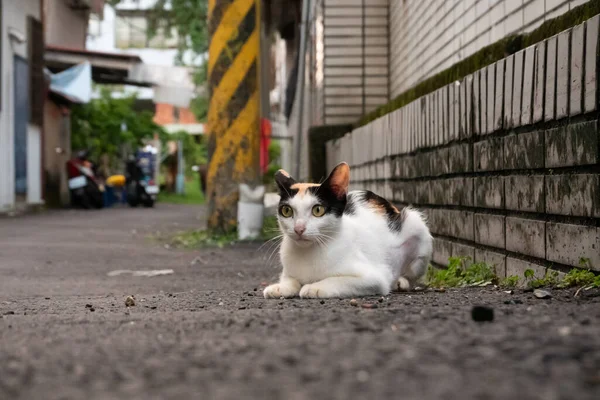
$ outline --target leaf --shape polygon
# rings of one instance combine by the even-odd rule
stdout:
[[[532,279],[534,276],[534,271],[531,269],[526,269],[524,272],[524,277],[527,279]]]

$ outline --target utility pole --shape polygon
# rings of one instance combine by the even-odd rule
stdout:
[[[236,227],[237,208],[240,182],[252,185],[259,183],[260,111],[259,76],[259,47],[260,0],[208,0],[209,31],[210,37],[208,64],[208,75],[210,100],[208,112],[208,136],[209,167],[207,174],[208,228],[213,231],[222,233],[229,232]]]

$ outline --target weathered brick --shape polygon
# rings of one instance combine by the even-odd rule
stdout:
[[[440,227],[438,225],[439,232],[434,232],[441,234],[467,240],[474,240],[473,212],[454,210],[449,210],[445,209],[443,210],[438,210],[437,216]]]
[[[448,189],[449,185],[447,180],[443,179],[436,179],[438,180],[433,180],[429,182],[430,186],[430,194],[431,204],[442,205],[447,204]]]
[[[415,177],[422,177],[431,176],[431,164],[430,159],[432,152],[428,152],[426,153],[417,153],[414,157],[416,165],[416,170]]]
[[[545,98],[544,117],[545,121],[550,121],[555,119],[555,107],[556,85],[556,65],[557,37],[556,36],[549,38],[546,42],[546,67]]]
[[[582,110],[583,89],[582,85],[583,81],[584,44],[585,27],[583,23],[573,28],[571,38],[571,50],[570,73],[570,100],[569,113],[571,116],[580,114]]]
[[[454,127],[454,139],[458,139],[461,137],[460,130],[461,119],[460,98],[460,93],[461,87],[454,82],[454,89],[453,93],[454,95],[453,99]]]
[[[495,98],[495,74],[496,64],[491,64],[486,68],[487,72],[487,114],[486,118],[487,124],[486,133],[490,134],[490,133],[494,132],[495,126],[494,112],[495,110],[494,102]]]
[[[501,60],[496,63],[495,91],[494,108],[494,112],[493,121],[494,123],[492,131],[496,131],[502,129],[503,119],[503,110],[504,80],[504,72],[505,64],[504,60]]]
[[[448,85],[442,88],[442,113],[443,125],[442,123],[443,131],[443,139],[444,137],[443,143],[445,144],[449,142],[449,131],[450,127],[448,113],[448,100],[449,96],[448,89]]]
[[[480,77],[479,70],[473,74],[472,99],[472,111],[473,115],[472,124],[472,133],[477,135],[481,132],[480,125],[481,121],[480,114],[480,106],[482,102],[480,90]]]
[[[531,123],[532,119],[532,110],[534,86],[533,88],[534,80],[535,56],[535,47],[531,46],[525,50],[525,57],[523,75],[522,105],[521,120],[521,125],[527,125]]]
[[[585,113],[597,110],[597,100],[596,96],[597,88],[597,60],[600,55],[600,46],[598,46],[600,15],[597,15],[585,22],[586,28],[585,75],[584,102]]]
[[[471,246],[461,244],[453,242],[452,245],[452,257],[467,257],[468,259],[465,265],[469,266],[474,261],[475,257],[475,248]]]
[[[431,181],[422,181],[420,182],[415,182],[416,188],[416,199],[417,203],[422,204],[432,204],[431,199],[431,191],[430,193],[431,185]]]
[[[503,209],[505,205],[504,198],[504,177],[500,176],[488,176],[484,177],[476,177],[474,185],[475,187],[475,207],[485,207],[490,208]]]
[[[472,156],[473,156],[472,148],[473,148],[472,144],[468,143],[463,143],[454,145],[448,149],[449,155],[449,173],[459,173],[472,172],[473,168]]]
[[[531,212],[544,212],[544,175],[533,175],[531,176],[509,176],[505,178],[505,197],[506,209]]]
[[[467,121],[466,116],[468,115],[466,105],[467,107],[467,80],[465,77],[461,82],[459,88],[459,110],[460,114],[459,123],[459,138],[463,138],[467,137]]]
[[[569,44],[571,31],[567,30],[558,35],[557,53],[556,100],[556,119],[560,119],[568,116],[569,96]]]
[[[545,258],[545,222],[536,220],[508,217],[506,219],[506,250],[540,258]]]
[[[545,152],[544,143],[544,131],[535,131],[533,132],[518,134],[514,134],[504,137],[504,169],[521,169],[544,168],[544,156]]]
[[[483,135],[488,133],[487,114],[487,110],[488,106],[487,99],[488,92],[487,91],[487,70],[485,68],[479,71],[480,89],[480,134]]]
[[[447,85],[448,95],[448,141],[452,141],[458,138],[457,132],[455,132],[455,126],[454,122],[455,116],[454,109],[455,105],[454,100],[454,92],[455,88],[454,83]]]
[[[476,249],[475,254],[475,262],[479,263],[484,262],[494,268],[496,275],[500,278],[506,278],[506,255],[499,253],[487,250],[480,249]]]
[[[431,167],[431,174],[435,176],[444,175],[449,173],[449,148],[440,148],[430,153],[431,155],[432,166]]]
[[[437,265],[447,266],[449,258],[452,256],[452,242],[439,238],[435,238],[433,242],[433,260]]]
[[[473,193],[474,178],[467,177],[467,178],[459,177],[461,178],[453,178],[448,180],[447,195],[447,203],[451,205],[473,206],[473,202],[474,192]]]
[[[392,182],[392,191],[393,195],[392,197],[395,202],[398,202],[410,204],[415,203],[416,198],[415,193],[415,184],[412,182]]]
[[[444,121],[443,104],[443,89],[439,89],[435,92],[437,92],[437,103],[436,105],[438,118],[437,116],[438,123],[437,128],[437,133],[436,144],[441,145],[445,143],[444,137],[445,125]]]
[[[511,55],[505,59],[504,91],[504,128],[507,129],[511,128],[513,126],[512,113],[512,104],[513,82],[514,60],[514,55]]]
[[[600,175],[596,174],[579,174],[577,175],[550,175],[546,177],[546,212],[552,214],[593,217],[600,217]]]
[[[443,210],[433,208],[428,210],[427,217],[427,224],[432,234],[450,236],[449,232],[450,228],[444,224],[443,217]]]
[[[516,127],[521,125],[521,105],[522,97],[523,79],[524,57],[524,51],[515,52],[514,67],[513,90],[512,99],[512,126]]]
[[[505,249],[505,217],[503,216],[486,214],[475,214],[474,220],[475,228],[475,241],[478,243],[498,248]]]
[[[576,124],[571,124],[567,126],[546,131],[545,142],[546,149],[545,164],[547,168],[595,164],[598,160],[598,144],[597,121],[592,121]]]
[[[544,101],[545,79],[546,72],[545,71],[545,56],[546,42],[544,41],[535,45],[535,66],[533,108],[533,122],[535,123],[543,120],[544,116]]]
[[[466,114],[462,113],[466,121],[465,125],[466,129],[464,137],[471,137],[473,133],[472,107],[473,107],[473,75],[468,75],[464,81],[466,85]]]
[[[581,259],[589,259],[589,268],[600,271],[600,238],[599,229],[593,226],[588,226],[556,223],[548,222],[546,228],[546,259],[556,262],[567,264],[573,266],[579,266]]]
[[[504,169],[503,144],[502,138],[495,138],[478,142],[474,144],[474,167],[475,171],[495,171]]]

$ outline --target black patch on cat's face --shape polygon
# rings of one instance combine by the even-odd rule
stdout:
[[[275,173],[274,178],[279,190],[280,198],[280,204],[287,201],[290,198],[294,196],[298,193],[298,190],[291,189],[291,186],[295,184],[296,182],[288,173],[282,170],[280,170]]]
[[[341,217],[345,210],[347,205],[347,196],[340,197],[336,195],[325,183],[320,186],[310,187],[306,190],[318,199],[320,204],[324,206],[326,210],[325,214],[332,214],[337,217]]]
[[[356,202],[357,200],[355,195],[350,193],[347,197],[347,203],[343,213],[346,215],[355,215],[356,211]]]
[[[370,191],[364,191],[364,201],[374,206],[383,210],[388,219],[388,225],[389,229],[393,231],[398,232],[402,229],[403,217],[403,213],[401,212],[388,201],[382,197],[377,195]]]

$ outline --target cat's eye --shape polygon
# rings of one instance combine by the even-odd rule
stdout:
[[[287,205],[283,205],[280,209],[280,212],[283,217],[287,218],[292,217],[293,213],[293,211],[291,207]]]
[[[314,205],[312,209],[312,214],[316,217],[320,217],[324,215],[325,213],[325,207],[321,205]]]

